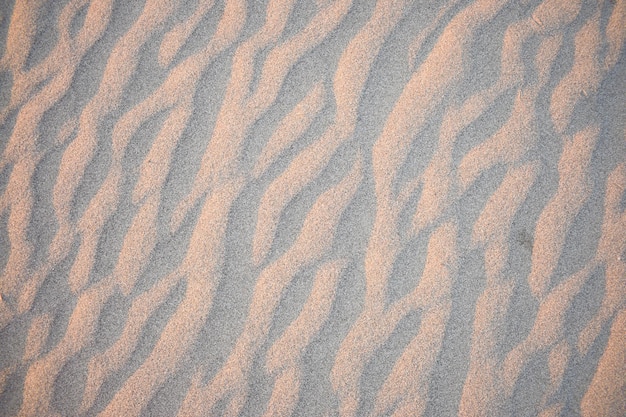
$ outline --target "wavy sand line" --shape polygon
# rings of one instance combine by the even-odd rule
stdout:
[[[135,9],[107,1],[70,0],[64,4],[19,0],[11,6],[0,70],[11,89],[0,112],[1,240],[0,341],[9,350],[0,356],[0,397],[9,415],[245,415],[423,415],[439,411],[449,415],[524,414],[557,416],[579,408],[582,415],[615,415],[624,412],[622,373],[626,271],[624,135],[612,90],[623,73],[626,3],[549,0],[519,4],[491,0],[445,1],[433,15],[405,0],[299,2],[272,0],[266,4],[201,0],[187,12],[180,1],[151,0]],[[301,274],[316,270],[311,289],[300,295],[290,323],[279,323],[286,293],[299,288]],[[225,80],[226,93],[213,112],[218,120],[197,121],[204,92],[221,95],[213,80]],[[251,164],[241,162],[250,142],[257,140],[255,128],[273,129]],[[333,161],[358,153],[348,173],[329,181]],[[202,160],[189,178],[179,175],[190,145]],[[133,83],[159,73],[137,104]],[[164,121],[150,141],[136,141],[142,130],[162,117]],[[81,97],[85,74],[94,74],[95,96]],[[306,134],[312,142],[294,157],[285,152]],[[302,73],[312,77],[309,89],[286,89]],[[205,17],[219,21],[206,41],[200,33]],[[399,324],[416,312],[421,321],[409,334]],[[287,248],[276,248],[285,230],[297,230]],[[329,126],[319,132],[313,121],[329,113]],[[578,251],[572,237],[580,232],[585,240]],[[287,329],[270,343],[275,325]],[[126,166],[138,146],[143,157]],[[409,65],[396,65],[395,56],[409,57]],[[299,196],[310,202],[301,207],[294,203]]]
[[[92,268],[99,238],[105,222],[111,215],[117,203],[118,195],[117,189],[121,177],[120,155],[114,163],[114,168],[85,214],[79,223],[86,238],[80,248],[77,261],[74,265],[70,274],[70,281],[77,293],[86,284],[87,274]],[[127,295],[132,288],[133,283],[137,278],[144,267],[155,243],[154,227],[157,206],[153,197],[152,203],[148,202],[143,205],[130,229],[130,233],[122,247],[120,258],[113,275],[105,279],[104,283],[113,284],[111,278],[126,280],[120,282]],[[109,297],[105,295],[95,307],[96,313],[100,310]],[[58,355],[50,355],[47,359],[58,362]],[[166,130],[165,134],[169,137],[173,133]],[[135,236],[143,236],[145,240],[139,240]],[[85,333],[90,333],[87,325]],[[124,150],[119,148],[118,155]],[[129,131],[122,130],[123,134]],[[81,320],[78,316],[75,320]],[[57,366],[57,372],[61,367]],[[183,120],[183,125],[187,121]],[[116,135],[114,130],[114,140]],[[146,242],[145,237],[149,237]]]
[[[339,184],[322,194],[308,213],[300,234],[291,249],[275,262],[271,264],[262,271],[257,282],[244,328],[224,366],[206,387],[197,387],[198,393],[191,391],[186,402],[183,406],[184,413],[192,413],[198,415],[211,412],[219,400],[223,399],[227,401],[227,415],[238,415],[245,402],[247,394],[247,380],[254,356],[267,337],[275,310],[285,289],[300,269],[320,259],[329,249],[333,240],[332,236],[341,214],[354,195],[361,181],[362,162],[359,158],[355,163],[351,171]]]

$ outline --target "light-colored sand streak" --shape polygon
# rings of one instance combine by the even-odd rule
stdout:
[[[85,284],[93,264],[98,241],[105,223],[114,212],[118,198],[118,189],[122,173],[121,160],[123,152],[133,131],[138,128],[139,123],[129,127],[127,121],[141,121],[141,117],[137,118],[137,113],[145,112],[147,118],[150,113],[145,111],[146,107],[153,111],[159,96],[169,95],[170,101],[161,101],[158,106],[170,105],[172,92],[176,85],[190,81],[176,76],[182,74],[195,74],[199,78],[201,66],[206,65],[207,52],[185,62],[187,71],[173,71],[172,77],[165,84],[163,89],[156,92],[154,98],[130,113],[130,118],[122,118],[113,131],[114,157],[109,175],[80,221],[79,226],[83,230],[84,238],[76,261],[70,274],[70,284],[77,293]],[[122,247],[119,259],[112,276],[104,279],[105,286],[102,290],[108,295],[112,294],[114,284],[118,283],[123,292],[128,295],[147,260],[155,244],[156,220],[159,199],[158,184],[164,182],[164,174],[152,177],[152,181],[157,180],[157,192],[143,204],[138,212]],[[158,152],[158,145],[166,141],[160,148],[167,147],[172,148],[187,120],[189,112],[183,105],[188,104],[193,93],[193,88],[179,90],[181,106],[171,113],[153,147],[151,153]],[[99,372],[105,375],[120,367],[122,363],[109,363]],[[108,299],[106,295],[96,303],[89,299],[95,312],[99,311]],[[93,330],[85,321],[83,328],[85,336],[83,340],[87,341]],[[216,43],[223,42],[222,36],[230,34],[230,29],[216,33]],[[51,354],[47,359],[56,363],[56,370],[64,364],[56,356]],[[121,359],[132,351],[133,343],[126,342],[127,350],[117,357]],[[166,155],[159,155],[160,163],[167,167]],[[149,313],[144,316],[132,317],[141,321],[147,320]],[[89,399],[92,395],[88,390],[84,405],[89,404]],[[238,8],[233,12],[225,13],[226,17],[238,12]],[[212,48],[207,48],[210,52],[217,53]],[[75,318],[80,322],[82,319],[80,315]],[[100,386],[97,382],[94,391]]]
[[[21,416],[258,415],[464,415],[617,416],[625,414],[626,248],[626,154],[624,102],[615,87],[625,74],[626,0],[445,1],[435,6],[407,0],[243,1],[148,0],[144,3],[78,0],[61,2],[18,0],[1,11],[0,28],[6,34],[0,58],[0,351],[0,414]],[[401,326],[412,316],[418,321],[409,331]],[[284,306],[293,309],[284,323]]]
[[[296,407],[301,385],[301,358],[305,350],[330,315],[333,302],[341,273],[346,268],[346,261],[342,259],[328,262],[321,266],[315,278],[311,292],[299,315],[289,326],[268,351],[266,363],[269,374],[277,375],[271,399],[263,416],[291,415]]]
[[[303,151],[292,161],[290,165],[270,186],[264,196],[260,206],[253,250],[255,262],[260,263],[269,251],[281,212],[296,195],[322,171],[341,144],[350,139],[354,131],[357,115],[358,99],[362,91],[370,67],[386,36],[401,17],[401,2],[382,1],[377,3],[372,17],[364,27],[349,44],[339,60],[338,67],[333,79],[333,90],[337,107],[335,121],[322,135],[318,140]]]
[[[93,24],[90,28],[80,32],[74,39],[70,37],[68,28],[71,20],[80,6],[80,2],[72,2],[63,9],[59,19],[60,37],[56,47],[42,63],[25,73],[24,68],[25,60],[8,39],[8,52],[2,59],[11,68],[14,75],[14,87],[11,92],[11,102],[3,111],[11,111],[12,107],[17,107],[32,93],[32,89],[44,79],[51,78],[51,82],[37,92],[31,100],[23,105],[18,113],[13,132],[7,143],[1,165],[13,163],[13,169],[3,199],[2,206],[10,211],[11,232],[9,238],[14,249],[10,253],[6,269],[11,274],[3,274],[2,281],[3,291],[18,299],[16,312],[24,312],[30,308],[34,296],[42,281],[50,270],[50,264],[45,264],[42,269],[33,273],[31,264],[27,260],[33,249],[29,242],[25,239],[27,227],[31,219],[33,200],[29,185],[32,181],[36,165],[44,155],[36,148],[41,135],[39,125],[45,113],[61,98],[68,88],[79,61],[86,51],[102,34],[104,27],[100,24]],[[30,45],[34,35],[28,24],[21,22],[24,13],[30,13],[32,5],[24,5],[18,1],[16,28],[12,25],[10,30],[18,32],[13,36],[26,46]],[[60,257],[55,247],[49,248],[51,263],[58,262]],[[107,3],[102,4],[103,15],[96,16],[106,23]],[[62,130],[59,142],[64,142],[72,132]],[[8,319],[5,315],[1,321],[5,324]],[[28,52],[30,48],[26,47],[23,51]],[[86,18],[93,18],[93,13]],[[90,19],[86,23],[93,23]],[[69,127],[74,126],[71,121]]]
[[[374,352],[389,336],[399,321],[408,311],[398,315],[393,307],[388,314],[386,306],[387,283],[403,242],[397,227],[400,210],[393,192],[398,170],[406,157],[410,143],[442,99],[446,97],[445,90],[454,88],[462,74],[463,45],[469,43],[473,33],[483,21],[493,16],[504,4],[500,2],[483,1],[474,3],[451,21],[425,62],[416,71],[405,88],[388,119],[384,129],[374,146],[372,156],[377,206],[373,229],[368,245],[365,261],[366,292],[364,309],[356,323],[342,344],[332,374],[332,382],[341,402],[341,415],[356,415],[360,399],[358,389],[360,375],[364,366]],[[401,406],[419,415],[424,412],[429,386],[425,383],[417,383],[412,389],[413,403]],[[441,264],[453,263],[454,252],[454,235],[449,231],[432,234],[429,246],[429,257],[437,251],[430,250],[431,245],[438,246],[439,235],[444,232],[445,250],[451,253],[440,257]],[[420,305],[427,308],[431,302],[435,306],[449,301],[428,293],[422,294],[418,292]],[[427,259],[425,269],[417,289],[421,287],[425,277],[434,273],[427,267],[435,261]],[[427,379],[431,368],[426,364],[422,378]],[[440,285],[446,287],[443,279],[449,272],[443,274]],[[447,314],[437,320],[445,323]],[[378,331],[371,331],[372,326],[380,327]],[[427,362],[433,363],[434,357]]]
[[[248,314],[248,318],[233,350],[223,367],[206,388],[196,383],[192,387],[183,408],[183,414],[200,415],[210,412],[220,399],[227,399],[226,415],[237,416],[246,402],[247,390],[247,382],[251,366],[256,353],[267,337],[275,310],[285,289],[300,270],[317,261],[328,251],[333,242],[333,235],[341,214],[355,193],[362,176],[362,162],[359,158],[355,163],[353,169],[339,184],[322,194],[308,213],[299,236],[293,246],[282,256],[263,270],[258,278]]]
[[[626,352],[625,348],[626,320],[626,314],[623,309],[615,319],[611,328],[610,338],[593,380],[581,404],[582,416],[603,415],[623,415],[626,411],[626,404],[623,394],[626,383],[625,375]]]

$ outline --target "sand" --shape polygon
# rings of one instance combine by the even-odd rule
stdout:
[[[449,0],[445,2],[397,0],[144,0],[9,0],[0,2],[0,416],[36,416],[626,416],[626,0]]]

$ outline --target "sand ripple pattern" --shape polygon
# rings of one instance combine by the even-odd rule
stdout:
[[[144,0],[18,0],[2,2],[0,23],[0,416],[214,416],[626,416],[626,0],[451,0],[440,2],[401,0]]]

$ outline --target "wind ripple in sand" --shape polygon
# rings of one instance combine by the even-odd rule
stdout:
[[[626,1],[449,1],[439,4],[401,0],[268,2],[149,0],[144,3],[77,0],[58,2],[17,0],[1,9],[0,119],[0,415],[343,415],[468,415],[626,416],[624,334],[626,327],[626,134],[624,108],[626,61]]]

